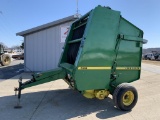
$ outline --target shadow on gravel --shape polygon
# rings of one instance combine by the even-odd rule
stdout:
[[[103,119],[112,118],[120,115],[128,113],[115,108],[111,98],[108,98],[104,100],[92,99],[87,99],[82,96],[79,92],[68,89],[64,89],[65,90],[40,91],[42,92],[28,93],[24,94],[22,90],[22,95],[21,102],[22,108],[20,109],[15,109],[13,108],[16,103],[17,99],[15,96],[11,96],[1,97],[0,101],[3,105],[0,106],[0,115],[3,120],[15,119],[32,120],[56,120],[75,119],[79,118],[80,119],[84,119],[89,115],[93,113],[99,119]],[[93,114],[92,116],[87,119],[94,119]]]
[[[24,72],[23,67],[24,69],[24,64],[20,63],[22,64],[19,64],[11,66],[1,67],[0,70],[0,80],[8,79],[20,74]]]

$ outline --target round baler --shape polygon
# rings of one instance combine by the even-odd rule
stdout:
[[[72,23],[69,33],[65,41],[64,49],[61,56],[59,63],[59,68],[52,70],[34,74],[32,79],[22,83],[22,79],[19,80],[19,87],[14,90],[19,91],[18,98],[20,98],[21,92],[22,89],[59,79],[63,79],[68,83],[71,88],[78,91],[87,98],[97,98],[101,100],[106,98],[110,93],[113,97],[113,100],[117,108],[128,111],[132,109],[136,104],[138,98],[138,94],[136,88],[129,84],[129,83],[139,79],[141,72],[141,62],[143,38],[143,31],[122,17],[119,11],[112,10],[108,7],[97,6],[96,8],[90,11],[83,16],[79,19]]]

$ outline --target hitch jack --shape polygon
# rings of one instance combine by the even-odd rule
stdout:
[[[22,106],[20,104],[21,93],[22,87],[22,77],[20,77],[18,81],[19,83],[19,88],[14,88],[15,94],[16,96],[17,94],[17,90],[18,92],[18,98],[17,105],[13,107],[16,109],[22,108]]]

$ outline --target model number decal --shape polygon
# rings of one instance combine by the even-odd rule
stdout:
[[[140,67],[116,67],[117,70],[140,70],[142,68]]]
[[[78,70],[111,70],[111,67],[78,67]],[[116,67],[116,70],[141,70],[141,67]]]

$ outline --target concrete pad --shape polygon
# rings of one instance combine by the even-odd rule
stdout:
[[[63,80],[59,80],[52,82],[25,89],[22,91],[22,95],[21,104],[24,107],[20,109],[16,109],[12,108],[16,105],[17,98],[14,94],[13,88],[19,85],[17,81],[20,76],[24,76],[24,80],[31,78],[30,74],[24,74],[16,76],[12,79],[4,80],[0,82],[0,89],[1,87],[0,94],[0,119],[5,120],[62,120],[69,119],[73,120],[77,119],[88,120],[94,119],[93,120],[101,119],[114,120],[159,120],[160,116],[159,111],[160,113],[160,72],[159,74],[160,67],[155,67],[156,70],[154,70],[154,66],[150,65],[142,64],[142,72],[141,79],[132,83],[136,87],[138,91],[139,96],[137,105],[133,109],[132,111],[127,112],[119,110],[115,108],[112,100],[112,96],[109,96],[106,100],[88,99],[84,98],[79,92],[69,89],[67,84]]]

